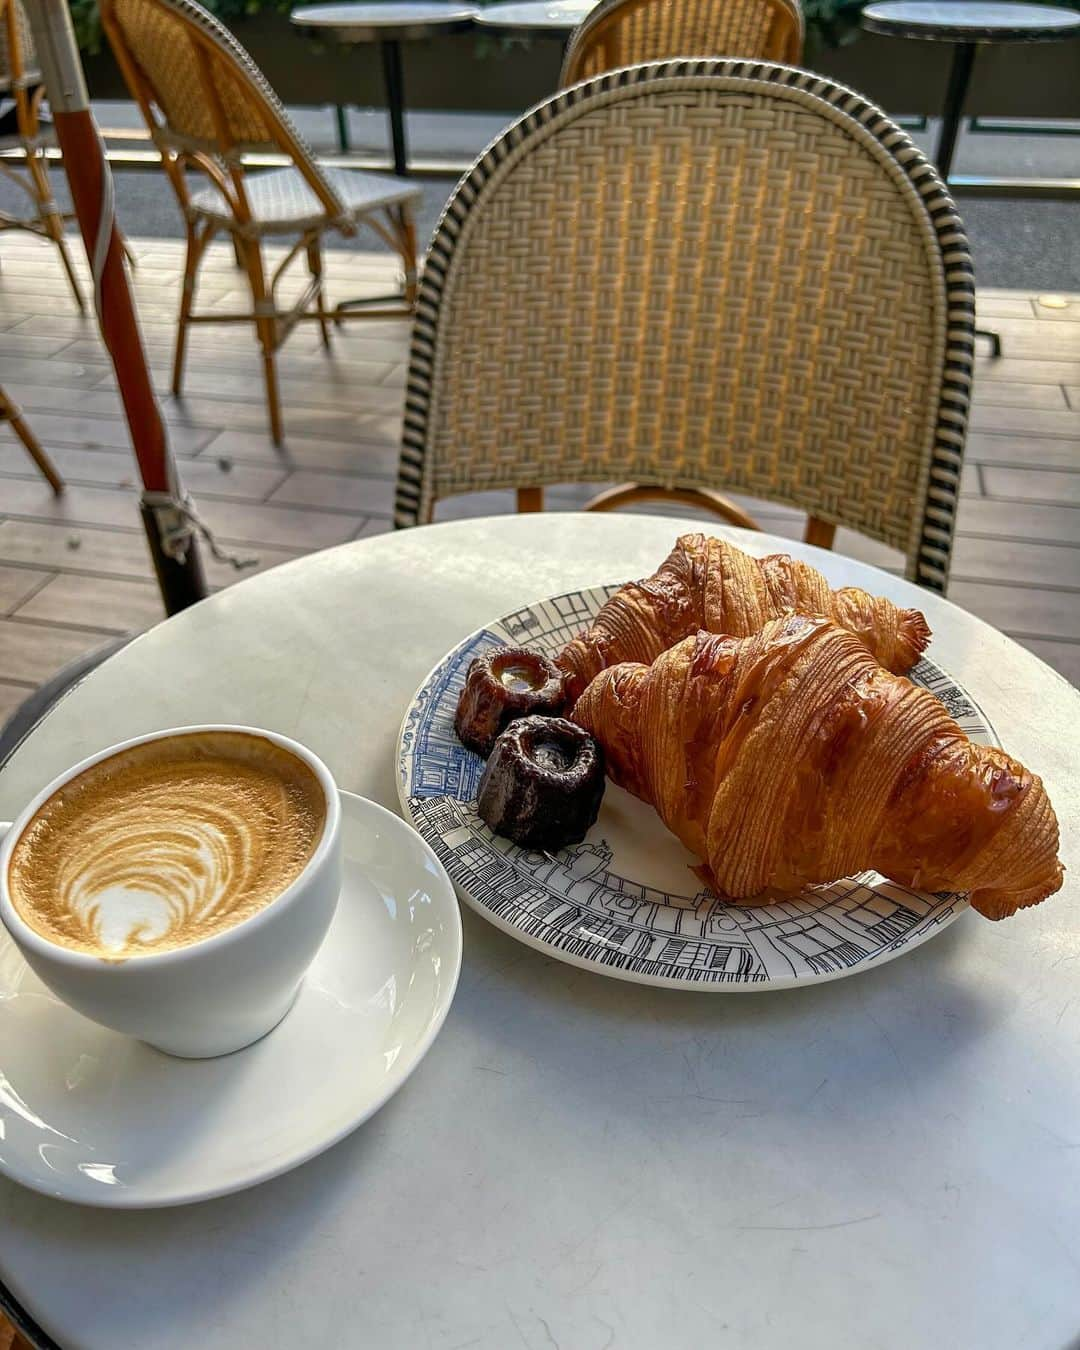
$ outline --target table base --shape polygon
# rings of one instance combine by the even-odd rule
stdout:
[[[379,42],[382,61],[393,153],[394,171],[399,176],[405,176],[409,173],[403,115],[404,109],[404,85],[400,42],[395,39],[386,39]]]
[[[973,42],[955,43],[948,81],[936,154],[937,167],[943,182],[947,187],[951,170],[962,117],[974,65],[977,44]],[[985,337],[990,343],[992,358],[1000,358],[1002,354],[1001,334],[989,329],[975,329],[975,337]]]

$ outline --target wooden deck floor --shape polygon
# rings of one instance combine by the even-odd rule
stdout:
[[[0,275],[0,377],[69,481],[65,497],[55,500],[8,428],[0,426],[0,721],[39,683],[68,661],[119,633],[141,629],[162,617],[135,505],[135,469],[108,362],[91,319],[79,319],[51,250],[28,237],[5,237]],[[261,569],[313,550],[389,529],[408,336],[405,320],[352,324],[326,356],[312,327],[295,332],[280,358],[288,447],[277,451],[267,435],[259,362],[251,332],[235,326],[193,331],[185,399],[163,401],[174,450],[204,515],[223,540],[258,557]],[[980,292],[980,316],[1001,331],[1007,352],[1002,360],[980,359],[950,597],[1022,641],[1076,684],[1080,684],[1080,295],[1061,307],[1018,292]],[[166,391],[182,253],[179,242],[134,240],[136,290],[148,350],[159,389]],[[387,255],[340,252],[327,260],[332,297],[384,290],[393,269]],[[201,300],[225,308],[242,303],[242,280],[226,247],[208,257]],[[486,494],[444,504],[439,517],[512,509],[508,494]],[[897,569],[897,554],[842,531],[837,548]],[[767,505],[756,512],[765,529],[797,538],[802,519],[789,510]],[[580,488],[551,493],[551,505],[566,508],[584,499]],[[207,559],[214,585],[230,584],[236,574]]]

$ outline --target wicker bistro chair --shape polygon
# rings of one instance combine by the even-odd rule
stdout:
[[[427,520],[439,498],[466,491],[517,488],[519,509],[538,509],[543,485],[631,479],[643,493],[693,496],[720,486],[807,510],[809,540],[828,546],[839,524],[905,551],[908,576],[940,591],[946,584],[971,384],[974,296],[970,251],[953,203],[929,162],[884,114],[852,91],[803,70],[739,61],[682,60],[618,70],[560,93],[534,108],[490,145],[451,197],[427,254],[412,337],[395,515],[399,527]]]
[[[803,55],[804,22],[799,0],[601,0],[574,32],[565,52],[559,86],[563,88],[618,67],[691,55],[752,58],[798,65]]]
[[[8,423],[56,495],[61,495],[64,489],[64,481],[49,457],[23,418],[20,409],[0,386],[0,423]]]
[[[51,127],[41,116],[41,104],[45,91],[37,64],[31,29],[21,0],[0,0],[0,104],[7,98],[13,102],[12,129],[0,132],[0,173],[28,196],[32,215],[22,216],[0,210],[0,230],[19,229],[49,240],[57,247],[73,294],[81,312],[86,309],[64,233],[65,216],[52,196],[45,150],[52,141]]]
[[[271,431],[276,444],[283,438],[276,368],[276,352],[297,322],[318,322],[324,344],[329,345],[330,321],[411,313],[416,298],[416,239],[410,206],[421,190],[399,179],[323,166],[313,158],[259,69],[227,29],[194,0],[101,0],[101,20],[128,86],[143,114],[187,223],[187,250],[172,382],[174,395],[181,393],[188,329],[194,323],[253,322],[262,351]],[[321,240],[332,229],[351,236],[361,223],[369,226],[402,258],[404,281],[402,293],[329,309],[324,294]],[[218,232],[232,237],[238,262],[245,268],[252,296],[252,310],[243,313],[193,312],[196,277],[207,246]],[[276,293],[287,268],[304,256],[311,276],[301,296],[284,309]],[[264,263],[261,243],[271,236],[296,236],[296,241],[271,276]],[[282,152],[292,160],[289,168],[254,174],[245,169],[245,157],[258,152]],[[189,188],[188,171],[204,174],[209,185],[193,193]]]

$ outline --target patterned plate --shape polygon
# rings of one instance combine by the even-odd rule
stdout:
[[[451,652],[426,679],[406,712],[400,735],[398,788],[403,810],[449,872],[459,896],[497,926],[553,957],[622,979],[653,985],[720,991],[750,991],[833,979],[883,963],[936,935],[968,906],[963,894],[921,894],[870,872],[761,906],[741,907],[717,901],[690,869],[695,860],[646,805],[609,782],[598,821],[581,844],[551,855],[530,852],[492,833],[475,812],[475,796],[484,761],[459,743],[452,725],[459,693],[472,657],[496,645],[526,645],[552,655],[590,621],[617,586],[567,593],[530,605],[471,635]],[[988,720],[966,692],[932,661],[922,658],[909,677],[935,694],[973,741],[998,744]]]

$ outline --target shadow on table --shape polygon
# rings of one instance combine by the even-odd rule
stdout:
[[[452,1017],[467,1022],[497,1068],[525,1053],[544,1059],[549,1092],[574,1096],[585,1126],[592,1102],[640,1111],[661,1100],[677,1113],[681,1104],[709,1101],[753,1111],[796,1114],[818,1100],[840,1105],[847,1093],[884,1119],[919,1088],[948,1090],[952,1061],[985,1037],[1018,997],[1005,969],[974,977],[968,955],[982,920],[972,912],[963,916],[936,938],[892,962],[840,980],[799,988],[748,993],[701,993],[635,985],[572,967],[512,939],[471,911],[465,909],[465,963]]]

